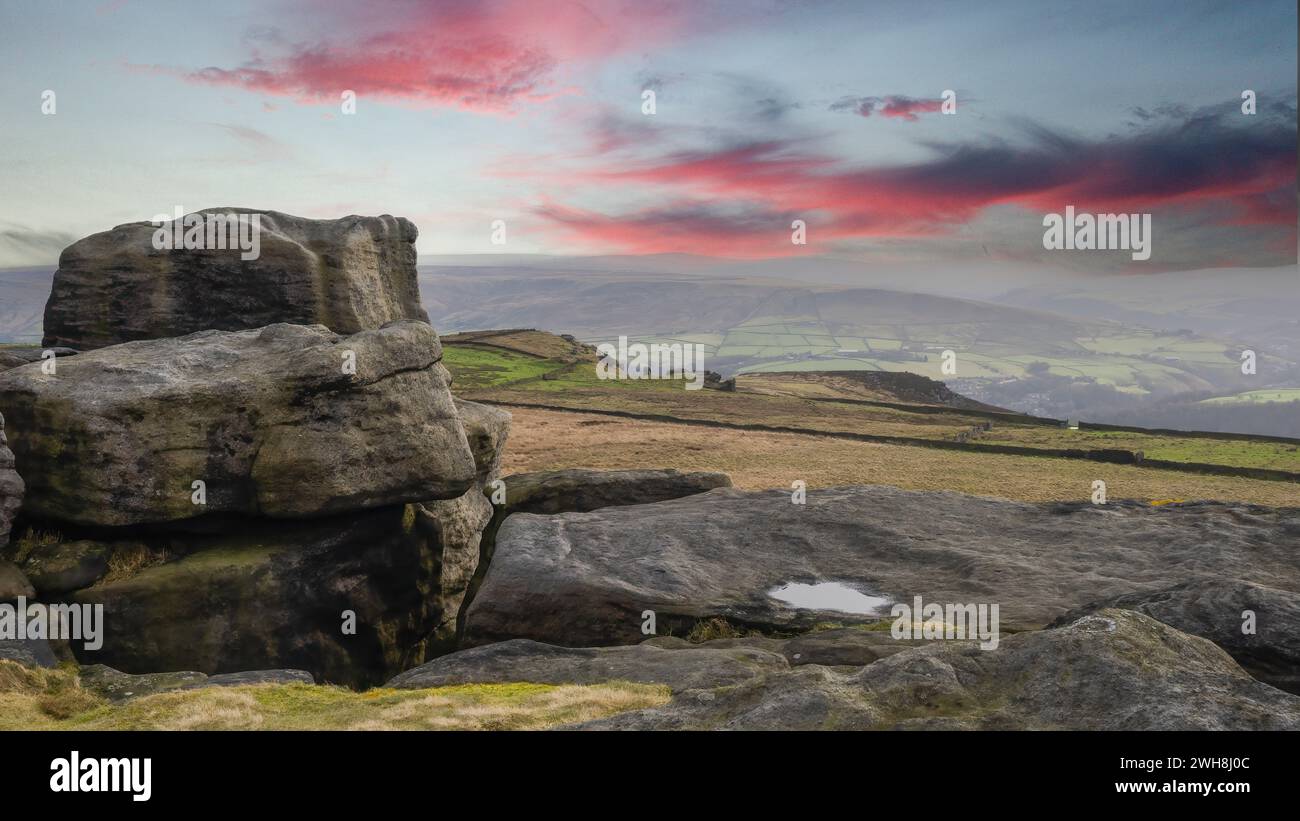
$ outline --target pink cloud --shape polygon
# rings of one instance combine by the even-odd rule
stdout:
[[[863,117],[870,117],[876,114],[888,118],[914,122],[919,120],[918,114],[940,112],[943,101],[939,99],[920,99],[899,95],[889,95],[882,97],[847,97],[839,100],[830,106],[832,111],[851,111]]]
[[[1276,122],[1243,129],[1205,120],[1186,126],[1089,143],[1037,128],[1029,144],[1015,148],[1001,143],[939,147],[933,160],[902,166],[853,168],[834,158],[800,149],[801,143],[773,139],[700,152],[683,152],[646,162],[619,161],[583,171],[566,172],[565,179],[604,188],[662,194],[668,204],[620,213],[603,213],[550,204],[537,212],[569,236],[603,249],[613,247],[632,252],[688,251],[736,256],[762,256],[805,252],[789,243],[790,221],[803,218],[819,241],[874,237],[925,237],[946,234],[994,206],[1014,205],[1035,213],[1058,212],[1067,205],[1102,212],[1146,212],[1165,207],[1203,208],[1216,223],[1272,231],[1294,248],[1296,226],[1294,125]]]
[[[290,46],[272,43],[272,53],[255,52],[240,66],[189,69],[161,66],[134,67],[178,76],[191,83],[231,87],[308,102],[336,102],[344,89],[389,101],[483,111],[504,111],[521,102],[544,100],[569,90],[562,82],[568,69],[665,42],[688,31],[699,31],[698,6],[681,0],[605,0],[595,3],[524,0],[456,0],[429,4],[397,3],[359,6],[351,3],[315,3],[302,7],[313,19],[328,18],[332,29],[358,32],[353,38],[334,38]]]

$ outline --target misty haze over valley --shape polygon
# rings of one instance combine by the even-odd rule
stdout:
[[[432,320],[441,333],[490,328],[530,328],[570,334],[592,345],[626,335],[632,340],[704,344],[709,368],[726,376],[757,372],[878,370],[911,372],[943,381],[956,391],[985,403],[1036,415],[1120,424],[1300,437],[1300,298],[1296,267],[1131,274],[1067,272],[1011,263],[881,265],[825,258],[740,261],[677,254],[601,257],[488,254],[421,258],[418,281]],[[51,269],[0,270],[0,342],[38,342]],[[940,373],[940,352],[957,352],[957,374]],[[1242,374],[1240,356],[1245,349],[1257,352],[1257,373]]]

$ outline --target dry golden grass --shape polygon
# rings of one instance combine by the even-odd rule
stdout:
[[[101,698],[81,688],[75,669],[69,666],[49,669],[29,668],[9,660],[0,660],[0,729],[34,729],[47,726],[97,708],[103,703]]]
[[[348,728],[356,730],[397,729],[539,729],[552,726],[590,721],[625,711],[663,705],[667,700],[667,688],[638,685],[613,684],[594,686],[564,685],[475,685],[468,688],[442,688],[424,691],[417,697],[404,699],[382,709],[376,717],[352,722]],[[465,692],[476,688],[506,687],[524,691],[513,698],[466,700]]]
[[[1105,480],[1109,499],[1211,499],[1283,506],[1300,506],[1300,489],[1296,484],[1206,475],[1058,458],[995,455],[871,443],[798,434],[752,432],[635,420],[591,414],[509,408],[514,418],[503,461],[503,474],[574,467],[605,469],[664,467],[686,471],[717,470],[730,474],[734,484],[742,489],[787,488],[799,478],[812,487],[863,484],[886,484],[910,489],[945,490],[1028,501],[1088,501],[1093,479]]]
[[[729,639],[742,638],[752,634],[751,632],[733,624],[723,617],[715,617],[697,622],[685,636],[685,640],[694,643],[701,643],[718,639]]]
[[[798,397],[712,391],[688,391],[679,387],[643,387],[625,388],[631,382],[613,383],[616,387],[573,385],[557,380],[553,383],[531,384],[527,387],[505,387],[461,392],[462,398],[487,402],[497,401],[541,404],[576,409],[590,409],[671,416],[676,418],[750,425],[755,424],[813,430],[911,438],[945,439],[967,430],[978,420],[972,417],[945,413],[913,413],[896,409],[820,402]]]
[[[69,670],[62,668],[38,668],[28,667],[4,658],[0,663],[0,693],[31,695],[39,695],[54,691],[72,683],[69,678]]]
[[[108,571],[95,585],[102,585],[133,577],[146,568],[165,563],[171,555],[165,550],[151,548],[143,543],[130,543],[115,546],[108,560]]]
[[[159,693],[114,704],[81,687],[75,670],[68,668],[49,670],[31,669],[0,659],[0,729],[151,730],[300,730],[541,729],[602,718],[624,711],[659,706],[670,700],[668,687],[615,682],[593,685],[551,685],[516,683],[452,686],[418,690],[375,689],[359,693],[337,687],[296,683],[216,687]]]
[[[55,531],[40,530],[33,528],[28,530],[19,537],[15,539],[9,549],[11,561],[20,565],[36,548],[51,546],[62,542],[62,535]]]

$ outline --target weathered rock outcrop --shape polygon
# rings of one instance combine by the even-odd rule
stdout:
[[[56,375],[45,375],[36,364],[0,373],[0,391],[12,424],[24,432],[13,444],[27,483],[28,515],[87,525],[121,525],[178,521],[206,514],[235,513],[276,517],[314,516],[461,495],[475,482],[475,465],[449,392],[436,333],[425,322],[407,321],[342,337],[319,326],[276,325],[240,332],[204,331],[180,338],[126,343],[61,360]],[[194,504],[195,481],[205,482],[206,504]],[[346,370],[355,357],[355,374]]]
[[[497,473],[511,416],[492,407],[453,400],[439,342],[418,299],[413,224],[393,216],[315,220],[246,209],[212,209],[199,214],[258,215],[258,255],[245,261],[237,249],[154,249],[154,225],[136,222],[82,240],[64,251],[46,309],[45,344],[0,360],[0,405],[23,435],[15,457],[29,479],[25,523],[41,538],[26,545],[7,587],[51,601],[104,605],[103,647],[93,652],[73,641],[66,650],[126,681],[133,692],[151,681],[180,686],[196,676],[211,685],[238,671],[302,669],[328,682],[374,684],[450,648],[492,507],[484,492]],[[4,480],[14,461],[0,447],[0,522],[7,532],[14,497]],[[46,349],[76,355],[45,374],[38,361]]]
[[[14,454],[9,448],[5,430],[5,418],[0,412],[0,548],[4,548],[8,543],[13,520],[22,503],[25,492],[25,483],[17,472]]]
[[[63,250],[45,311],[43,344],[87,350],[135,340],[182,336],[201,330],[244,330],[280,323],[319,324],[343,335],[377,328],[388,322],[402,319],[429,320],[420,303],[416,274],[416,227],[404,218],[351,216],[332,220],[312,220],[277,212],[218,207],[197,212],[202,215],[259,214],[259,257],[243,261],[239,249],[157,250],[152,243],[157,227],[148,222],[128,223],[83,239]]]
[[[718,688],[679,692],[665,707],[633,712],[581,725],[587,729],[648,729],[881,730],[885,729],[1082,730],[1300,730],[1300,698],[1251,678],[1223,651],[1209,641],[1183,633],[1141,614],[1108,608],[1056,629],[1026,632],[1005,638],[996,650],[981,650],[976,642],[939,641],[901,651],[861,668],[833,668],[811,664]],[[698,650],[675,650],[687,655]]]
[[[571,646],[639,643],[642,611],[655,610],[660,625],[691,624],[702,618],[722,617],[747,626],[776,631],[797,630],[821,621],[867,622],[877,617],[789,607],[768,593],[786,583],[839,582],[893,601],[999,604],[1002,631],[1041,627],[1072,608],[1109,597],[1198,579],[1237,578],[1282,590],[1300,590],[1300,534],[1293,526],[1295,512],[1216,503],[1155,507],[1132,505],[1038,505],[962,495],[866,486],[809,491],[806,505],[795,505],[785,491],[744,492],[725,488],[662,503],[547,516],[520,513],[508,517],[497,534],[494,558],[466,613],[464,635],[467,646],[518,637]]]
[[[1289,692],[1300,694],[1300,594],[1244,581],[1217,578],[1196,580],[1158,590],[1145,590],[1113,597],[1074,610],[1058,619],[1054,624],[1067,624],[1096,609],[1111,607],[1140,612],[1184,632],[1210,640],[1230,654],[1241,666],[1257,678]]]

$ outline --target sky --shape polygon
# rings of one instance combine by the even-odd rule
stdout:
[[[81,236],[181,209],[238,206],[318,218],[387,213],[408,217],[420,228],[419,253],[702,254],[745,259],[815,255],[895,262],[1014,261],[1134,272],[1295,264],[1297,250],[1296,2],[1139,2],[706,2],[702,0],[450,0],[446,2],[299,0],[148,3],[131,0],[44,3],[0,0],[0,266],[54,264],[61,249]],[[1152,213],[1153,254],[1141,263],[1124,252],[1075,253],[1043,250],[1043,218],[1068,206],[1095,213]],[[1256,114],[1241,110],[1246,89],[1256,92]],[[804,245],[791,242],[796,219],[806,225]],[[347,91],[355,93],[355,113],[343,111]],[[956,105],[951,114],[941,110],[945,90]]]

